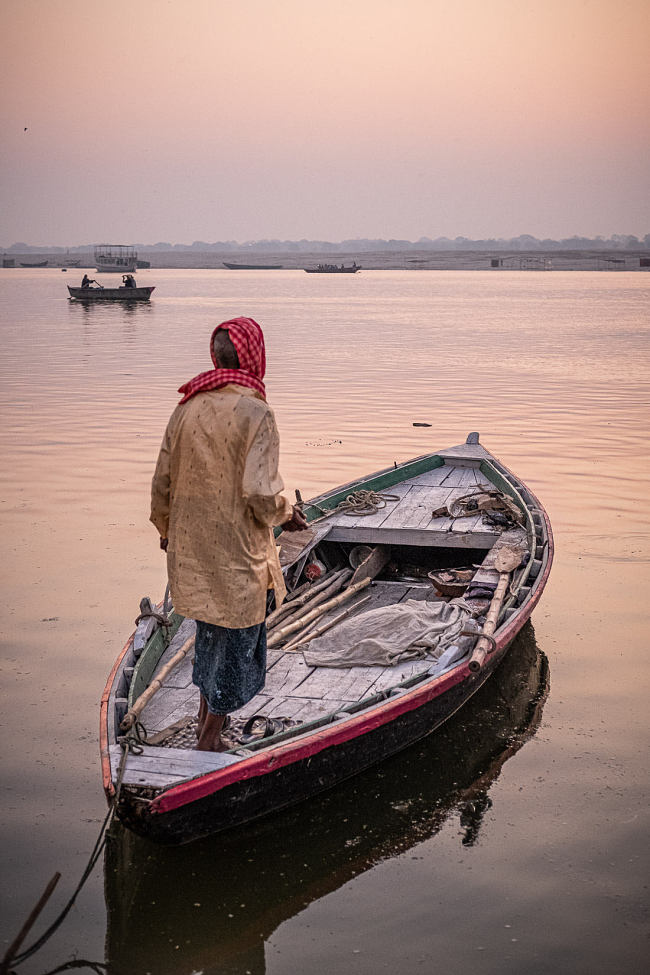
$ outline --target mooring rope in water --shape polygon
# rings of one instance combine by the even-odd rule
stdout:
[[[104,975],[108,970],[108,966],[106,963],[93,961],[82,959],[73,959],[44,974],[45,975],[59,975],[59,973],[76,969],[87,968],[99,975]]]
[[[19,952],[19,948],[56,885],[61,874],[55,874],[35,910],[12,943],[0,964],[0,975],[5,975],[10,972],[10,967],[19,966],[39,951],[58,929],[72,908],[79,894],[92,872],[105,846],[106,834],[116,810],[129,753],[141,754],[146,735],[145,728],[138,722],[133,728],[131,733],[118,739],[122,752],[114,795],[94,846],[80,880],[67,903],[54,921],[47,929],[31,946]],[[79,966],[70,962],[54,971],[58,972]],[[84,967],[99,966],[99,963],[83,962]],[[99,971],[101,967],[96,967],[94,971]]]

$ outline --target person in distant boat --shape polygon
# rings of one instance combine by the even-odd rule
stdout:
[[[123,276],[123,286],[127,288],[137,288],[136,282],[132,274],[128,274]]]
[[[89,288],[92,283],[98,284],[95,279],[90,279],[85,273],[81,283],[81,288]]]
[[[241,317],[220,324],[211,335],[210,349],[214,370],[202,373],[180,387],[183,397],[171,416],[163,439],[152,484],[151,520],[159,532],[161,548],[166,551],[169,581],[175,611],[197,621],[193,681],[200,691],[197,749],[222,751],[221,734],[226,715],[242,707],[264,687],[266,668],[266,615],[284,599],[285,589],[272,528],[281,524],[285,531],[302,530],[307,524],[302,511],[285,497],[279,469],[279,440],[273,412],[267,403],[264,384],[265,350],[262,329],[253,319]]]

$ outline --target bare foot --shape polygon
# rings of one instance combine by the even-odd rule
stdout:
[[[218,751],[225,750],[222,746],[220,735],[225,719],[225,715],[217,715],[209,713],[206,707],[206,714],[205,719],[202,725],[197,744],[197,750],[208,751]]]

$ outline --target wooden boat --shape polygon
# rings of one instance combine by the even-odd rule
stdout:
[[[270,265],[258,264],[254,265],[248,264],[243,264],[228,262],[223,262],[224,267],[228,269],[241,270],[271,270],[282,269],[284,265],[278,264],[268,264]]]
[[[363,268],[354,262],[351,266],[328,264],[318,264],[316,268],[303,268],[308,273],[325,273],[329,274],[338,273],[355,273]]]
[[[104,787],[110,801],[120,780],[116,814],[129,828],[162,843],[180,843],[241,824],[304,799],[368,768],[435,731],[477,691],[493,672],[539,601],[551,568],[553,544],[549,518],[531,491],[479,443],[478,434],[471,434],[465,444],[412,460],[327,492],[304,505],[310,531],[278,536],[290,599],[268,619],[267,681],[263,691],[232,717],[231,749],[217,754],[195,751],[192,722],[198,706],[198,693],[192,684],[188,650],[195,625],[162,606],[154,616],[143,600],[144,616],[116,661],[102,697],[100,733]],[[442,620],[439,648],[406,657],[391,665],[366,662],[345,668],[309,663],[314,646],[347,640],[346,631],[393,610],[436,615]],[[441,594],[430,577],[470,567],[476,569],[461,599]],[[136,718],[143,723],[147,737],[135,755],[124,751],[119,739]],[[462,629],[453,632],[444,620],[460,613]],[[413,651],[412,633],[398,649]],[[365,499],[370,511],[351,508]],[[180,657],[183,662],[169,672],[171,660]],[[248,720],[248,737],[240,726]]]
[[[136,287],[128,287],[121,286],[116,288],[98,287],[89,287],[85,288],[68,286],[69,295],[71,299],[87,302],[106,301],[148,301],[156,286]]]
[[[20,263],[20,266],[24,268],[40,268],[47,267],[49,262],[50,261],[46,260],[45,261],[33,263]]]

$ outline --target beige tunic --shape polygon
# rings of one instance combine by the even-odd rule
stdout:
[[[152,483],[151,520],[162,536],[169,539],[167,555],[168,575],[175,610],[185,616],[230,628],[241,628],[258,624],[264,620],[267,588],[274,588],[278,605],[286,592],[271,527],[287,522],[292,514],[292,504],[281,492],[284,486],[278,470],[279,442],[273,411],[254,390],[233,384],[196,395],[173,411],[164,437]]]

